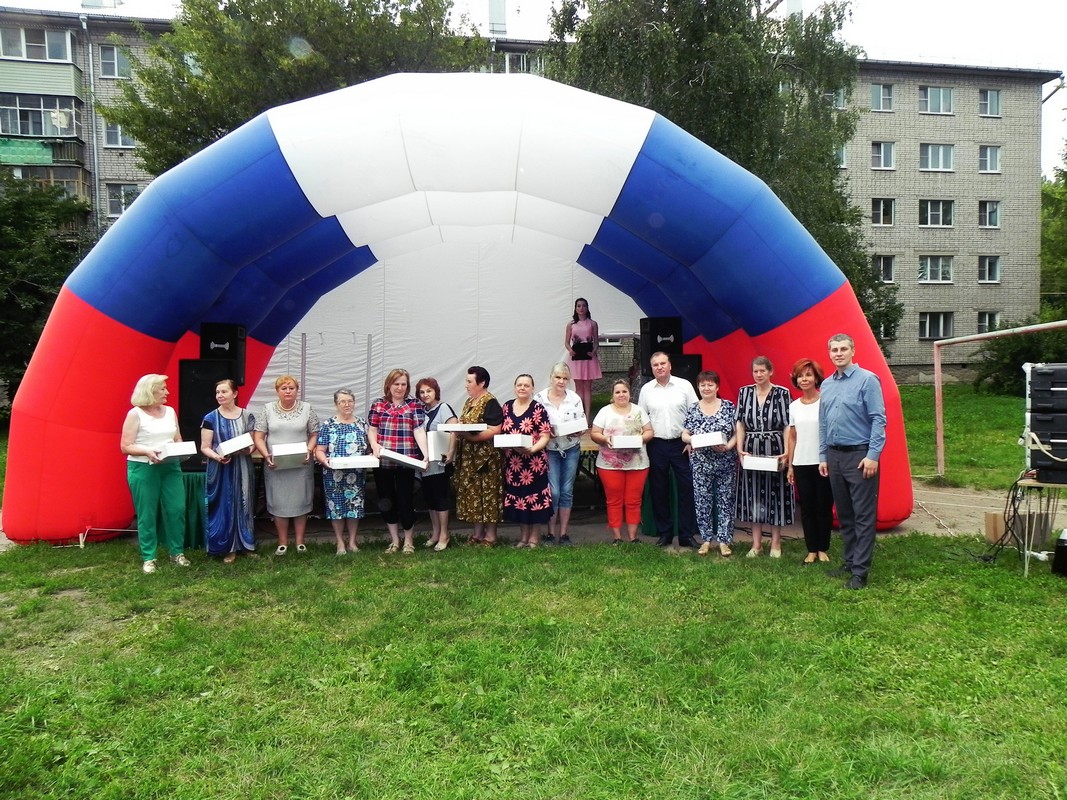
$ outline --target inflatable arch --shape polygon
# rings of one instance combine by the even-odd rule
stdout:
[[[273,351],[318,299],[383,259],[457,240],[502,241],[570,259],[634,299],[647,316],[682,316],[687,352],[702,353],[732,388],[748,382],[750,358],[763,353],[787,368],[800,355],[825,356],[828,336],[844,330],[856,339],[858,360],[881,376],[887,399],[890,435],[883,458],[879,527],[899,525],[912,511],[912,495],[899,393],[851,289],[841,273],[763,182],[653,112],[531,76],[459,74],[396,75],[267,111],[153,182],[81,263],[63,287],[13,405],[2,527],[12,541],[67,540],[89,530],[126,527],[133,516],[118,439],[131,388],[144,372],[176,373],[177,358],[196,358],[202,321],[236,322],[248,329],[246,384],[256,386]]]

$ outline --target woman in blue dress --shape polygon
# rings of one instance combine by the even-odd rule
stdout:
[[[314,458],[322,465],[326,517],[330,520],[335,535],[337,556],[358,552],[358,521],[364,517],[365,474],[363,469],[332,469],[329,464],[330,459],[367,455],[370,451],[366,420],[355,416],[355,396],[351,389],[341,388],[333,396],[337,414],[323,423],[319,429]],[[346,528],[348,535],[347,549],[342,535]]]
[[[255,417],[247,410],[236,405],[238,390],[236,382],[226,378],[216,384],[215,395],[219,407],[205,416],[201,425],[201,453],[207,457],[206,484],[207,512],[205,538],[208,555],[223,556],[224,563],[233,563],[239,553],[253,554],[255,550],[254,521],[255,486],[251,446],[225,456],[218,451],[222,443],[253,431]]]
[[[702,371],[697,377],[700,400],[690,408],[683,424],[682,440],[691,447],[691,462],[697,522],[702,541],[698,554],[707,555],[716,541],[721,557],[728,558],[732,553],[736,483],[736,408],[733,403],[718,396],[720,377],[715,371]],[[692,436],[708,433],[721,433],[724,443],[692,449]]]

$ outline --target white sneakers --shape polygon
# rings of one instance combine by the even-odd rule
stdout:
[[[152,574],[156,572],[157,567],[157,563],[155,559],[143,561],[142,569],[143,573],[148,574]]]

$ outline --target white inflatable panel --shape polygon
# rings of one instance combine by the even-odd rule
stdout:
[[[420,193],[410,193],[400,197],[355,209],[337,215],[337,219],[353,243],[359,246],[371,245],[373,251],[375,242],[388,239],[422,230],[432,225],[430,214],[427,208],[425,197]]]
[[[515,221],[516,215],[517,193],[510,192],[481,192],[473,193],[451,192],[426,192],[426,203],[433,225],[451,225],[510,224]]]

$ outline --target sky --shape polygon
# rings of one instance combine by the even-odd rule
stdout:
[[[1067,72],[1067,3],[1063,0],[863,0],[851,0],[852,18],[843,31],[844,39],[864,49],[868,58],[997,67],[1035,68]],[[1067,87],[1044,103],[1042,119],[1042,173],[1051,179],[1054,167],[1063,166],[1063,152],[1067,142]],[[506,0],[509,37],[541,40],[547,37],[547,16],[554,0]],[[162,18],[171,17],[177,0],[125,0],[112,13]],[[0,6],[52,9],[77,12],[82,10],[79,0],[0,0]],[[486,24],[490,0],[454,0],[454,18],[465,11],[473,23]],[[810,11],[818,5],[814,0],[802,0],[803,10]],[[1053,90],[1055,83],[1045,85],[1043,97]],[[84,9],[92,13],[102,13],[96,9]]]

